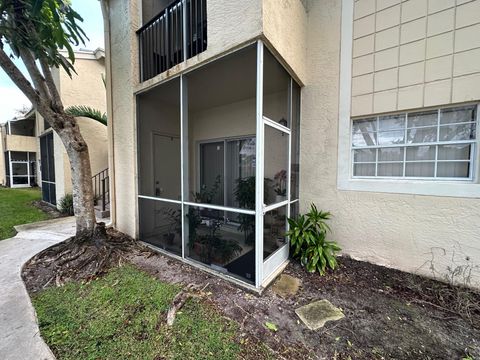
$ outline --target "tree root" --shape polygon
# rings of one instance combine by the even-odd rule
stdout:
[[[186,286],[183,290],[178,293],[173,300],[171,305],[167,313],[166,320],[168,326],[172,326],[174,322],[177,313],[184,305],[188,299],[193,298],[202,298],[207,295],[203,292],[209,284],[208,282],[203,288],[199,290],[199,286],[194,284],[190,284]]]
[[[121,264],[126,261],[129,255],[150,252],[148,248],[137,241],[127,236],[112,229],[105,229],[104,224],[100,223],[91,239],[86,242],[84,238],[78,239],[73,237],[38,254],[27,263],[24,268],[23,273],[24,278],[28,278],[32,268],[42,268],[41,275],[31,279],[30,283],[34,283],[33,291],[37,291],[53,285],[60,286],[71,280],[84,280],[89,281],[106,272],[110,268]]]

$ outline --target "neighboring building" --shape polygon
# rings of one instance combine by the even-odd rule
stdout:
[[[70,163],[64,146],[58,135],[54,132],[40,114],[35,111],[31,111],[22,118],[11,120],[4,125],[4,148],[6,165],[6,179],[3,183],[7,186],[33,186],[38,184],[42,189],[43,200],[54,205],[65,195],[72,192]],[[106,92],[103,78],[105,74],[105,58],[103,50],[99,49],[94,51],[76,51],[75,69],[78,74],[73,74],[71,79],[63,70],[53,68],[52,73],[65,108],[74,105],[84,105],[106,112]],[[80,130],[89,147],[92,175],[101,174],[94,179],[97,195],[100,196],[101,180],[108,175],[108,148],[107,127],[99,122],[85,118],[78,118]]]
[[[356,258],[428,276],[452,275],[455,268],[472,272],[470,278],[459,276],[454,280],[480,288],[480,183],[478,105],[480,98],[480,0],[321,0],[252,0],[244,1],[210,0],[153,1],[149,0],[104,0],[107,35],[110,131],[113,204],[112,223],[120,230],[151,244],[165,253],[259,291],[277,275],[288,259],[288,246],[283,235],[288,225],[285,218],[307,210],[311,202],[333,213],[332,238],[340,243],[344,253]]]
[[[37,186],[37,141],[38,129],[34,111],[31,110],[23,116],[12,119],[3,124],[0,124],[0,149],[1,153],[0,160],[0,185],[10,187],[24,187]]]
[[[81,50],[75,53],[76,60],[74,65],[77,74],[73,74],[71,79],[65,71],[55,68],[51,71],[65,108],[75,105],[86,105],[102,112],[106,111],[106,92],[103,78],[105,74],[105,58],[103,49],[92,51]],[[40,146],[42,176],[39,184],[42,188],[43,199],[48,202],[54,204],[64,196],[72,192],[70,163],[64,146],[59,136],[52,130],[47,122],[37,112],[37,120],[40,125]],[[96,121],[85,118],[77,118],[81,133],[89,147],[89,151],[92,175],[101,174],[102,178],[108,173],[108,142],[106,126]],[[101,184],[99,178],[94,180],[98,197]]]

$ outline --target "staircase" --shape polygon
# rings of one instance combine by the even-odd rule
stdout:
[[[109,170],[108,168],[101,171],[92,177],[92,181],[94,189],[94,199],[95,211],[97,218],[105,219],[110,217],[110,211],[109,176]]]

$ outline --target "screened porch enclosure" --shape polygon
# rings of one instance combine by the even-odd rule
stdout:
[[[300,96],[300,88],[262,42],[258,42],[159,85],[137,96],[139,238],[170,254],[180,257],[185,261],[221,273],[230,279],[258,289],[288,259],[288,245],[285,236],[288,226],[287,218],[296,212],[298,197],[298,139]]]

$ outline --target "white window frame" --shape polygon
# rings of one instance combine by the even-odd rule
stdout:
[[[352,74],[353,30],[354,0],[342,0],[342,13],[340,63],[339,113],[338,134],[338,156],[337,179],[337,189],[341,191],[354,191],[434,196],[458,197],[469,198],[480,198],[479,170],[477,165],[475,181],[455,181],[441,180],[436,181],[417,179],[397,179],[391,178],[383,179],[379,178],[367,179],[351,178],[351,172],[352,154],[350,150],[351,144],[351,96]]]
[[[454,181],[473,182],[477,181],[479,139],[479,126],[480,122],[479,107],[475,102],[470,104],[446,106],[430,109],[424,109],[413,111],[392,113],[373,116],[358,117],[352,118],[351,125],[350,139],[351,147],[351,177],[354,179],[396,179],[405,181],[412,180],[441,181]],[[384,145],[377,144],[373,146],[353,146],[353,122],[367,119],[375,119],[376,123],[377,142],[379,132],[387,132],[404,131],[404,143]],[[464,125],[467,124],[475,124],[475,139],[467,140],[462,140],[440,141],[440,129],[443,127],[459,125]],[[438,147],[444,145],[471,145],[470,158],[467,160],[438,160]],[[475,115],[476,117],[474,121],[462,122],[447,124],[441,124],[441,111],[447,109],[459,109],[475,107]],[[464,162],[469,163],[469,177],[443,177],[437,176],[437,172],[438,164],[447,162]],[[437,135],[437,141],[420,143],[408,143],[408,130],[414,129],[431,128],[436,127]],[[434,163],[434,175],[430,177],[418,177],[406,176],[406,165],[412,163]],[[436,125],[413,127],[408,127],[408,123],[409,115],[437,111],[437,121]],[[435,150],[435,158],[431,160],[406,160],[407,148],[417,148],[423,146],[433,146]],[[385,116],[394,116],[399,115],[404,117],[405,125],[403,129],[394,130],[380,131],[380,126],[381,118]],[[383,176],[377,175],[378,171],[378,165],[384,163],[391,164],[395,163],[402,164],[403,168],[403,173],[399,176]],[[379,161],[379,150],[389,148],[403,149],[403,160],[393,161]],[[355,162],[354,155],[356,150],[362,150],[364,149],[371,149],[376,150],[376,157],[375,161],[365,161]],[[375,176],[354,175],[354,168],[356,164],[371,164],[375,165]]]

